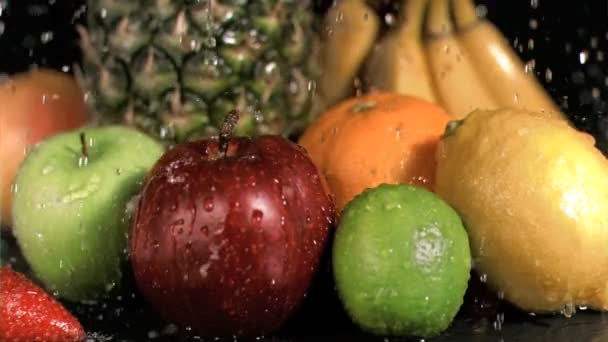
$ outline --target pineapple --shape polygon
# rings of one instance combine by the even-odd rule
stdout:
[[[242,114],[236,132],[245,135],[269,134],[298,135],[313,117],[314,89],[314,75],[318,72],[313,54],[316,49],[315,23],[311,0],[89,0],[87,28],[79,28],[83,58],[82,81],[88,92],[88,100],[99,122],[118,122],[132,125],[164,141],[179,142],[217,134],[227,112],[236,109]]]

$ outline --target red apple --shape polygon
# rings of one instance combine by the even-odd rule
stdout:
[[[273,332],[293,313],[304,298],[325,247],[334,215],[334,206],[323,180],[304,149],[280,136],[261,136],[254,138],[231,138],[226,132],[227,123],[220,139],[209,139],[177,145],[166,153],[151,171],[142,191],[130,239],[131,259],[137,284],[144,297],[167,319],[182,326],[190,326],[194,332],[208,336],[261,335]]]
[[[63,131],[74,129],[85,124],[87,120],[87,113],[83,94],[72,76],[51,70],[41,69],[18,74],[6,80],[0,81],[0,182],[2,211],[1,215],[2,225],[11,226],[11,185],[18,168],[25,156],[27,148],[45,138]]]

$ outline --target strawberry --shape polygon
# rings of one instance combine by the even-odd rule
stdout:
[[[32,342],[36,341],[55,342],[81,341],[85,336],[83,328],[77,319],[63,307],[61,303],[52,297],[22,274],[3,266],[0,270],[0,342]]]

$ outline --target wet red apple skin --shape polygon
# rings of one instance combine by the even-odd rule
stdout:
[[[168,321],[192,328],[194,332],[208,336],[261,335],[273,332],[296,310],[304,298],[326,244],[334,218],[334,207],[324,182],[304,150],[292,142],[277,136],[263,136],[255,139],[233,138],[228,145],[227,157],[221,157],[217,140],[206,140],[179,145],[166,153],[151,172],[142,192],[130,239],[131,259],[138,287],[144,296]]]

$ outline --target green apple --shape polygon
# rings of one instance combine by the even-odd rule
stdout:
[[[71,301],[94,300],[114,287],[121,280],[121,265],[126,255],[128,227],[130,222],[128,204],[138,193],[146,175],[164,151],[164,147],[151,137],[133,129],[118,125],[83,129],[57,135],[44,140],[35,146],[21,165],[16,178],[12,212],[16,239],[27,261],[38,278],[48,289],[60,297]]]

